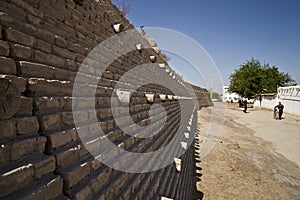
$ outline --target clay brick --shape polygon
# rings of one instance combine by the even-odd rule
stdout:
[[[121,195],[120,195],[122,199],[128,199],[132,198],[133,195],[131,191],[130,192],[130,188],[121,193]],[[136,199],[138,198],[136,197],[135,197]]]
[[[90,136],[88,135],[86,139],[83,139],[83,137],[81,134],[81,139],[84,140],[85,144],[85,148],[91,153],[93,153],[98,152],[104,148],[104,145],[101,144],[101,140],[98,138],[94,139],[88,138]],[[91,141],[86,141],[89,139]],[[101,156],[98,158],[101,159]]]
[[[54,78],[55,80],[70,81],[70,72],[68,70],[57,68],[55,68],[54,71]]]
[[[63,103],[61,108],[66,111],[71,111],[72,109],[72,99],[74,98],[70,97],[63,97]]]
[[[40,26],[42,23],[42,19],[38,17],[34,16],[30,14],[27,14],[26,18],[29,23],[36,26]]]
[[[54,171],[56,167],[55,160],[54,156],[50,156],[52,157],[46,157],[39,161],[35,163],[34,164],[34,178],[38,178],[39,179],[43,176],[49,173]]]
[[[122,176],[118,177],[117,181],[116,179],[115,182],[113,184],[112,188],[113,188],[115,193],[119,193],[122,187],[125,187],[125,184],[129,181],[127,180],[131,178],[130,177],[129,174],[125,174]]]
[[[93,96],[97,94],[97,86],[93,85],[85,84],[74,83],[74,91],[76,91],[76,94],[72,95],[75,97],[88,97]]]
[[[8,56],[10,51],[10,49],[8,43],[4,41],[0,40],[0,56]],[[1,28],[0,26],[0,30],[1,32]],[[0,35],[2,35],[1,33],[0,31]]]
[[[38,39],[37,39],[35,44],[35,48],[42,51],[47,53],[51,53],[52,51],[52,45],[49,43],[45,41]]]
[[[14,74],[12,75],[16,74],[16,65],[14,61],[15,60],[13,60],[9,58],[4,57],[0,57],[0,73],[7,74]]]
[[[79,125],[87,123],[89,119],[89,115],[88,111],[82,110],[84,111],[76,111],[76,112],[74,111],[70,114],[72,114],[74,119],[76,119],[76,125]],[[75,124],[75,121],[74,122]]]
[[[30,134],[34,133],[38,133],[39,127],[39,125],[38,121],[36,117],[25,117],[17,120],[17,133],[20,135]]]
[[[64,66],[64,62],[65,63],[64,59],[63,59],[59,57],[54,55],[41,52],[42,51],[35,50],[33,54],[33,58],[35,62],[36,61],[43,64],[46,64],[58,67],[60,67]]]
[[[7,13],[19,13],[16,15],[14,15],[15,18],[20,19],[21,19],[21,20],[25,18],[25,12],[21,9],[13,5],[8,2],[4,1],[1,1],[0,7],[0,11],[3,11]]]
[[[114,74],[113,73],[109,71],[105,71],[102,76],[103,76],[103,78],[109,79],[113,80]]]
[[[51,113],[57,111],[61,108],[61,98],[59,98],[39,97],[34,100],[34,104],[35,114],[39,114],[38,115],[42,114]]]
[[[11,56],[12,56],[16,58],[20,58],[28,60],[30,60],[32,53],[31,49],[28,47],[21,45],[17,44],[13,44],[12,46],[11,44]]]
[[[80,150],[79,154],[81,159],[88,157],[86,156],[91,156],[88,150],[83,146]]]
[[[97,176],[95,180],[98,183],[91,184],[92,189],[96,191],[102,186],[105,184],[106,180],[108,180],[111,176],[112,178],[112,172],[110,168],[103,168],[105,169],[101,170],[101,173]]]
[[[60,173],[64,179],[65,183],[65,187],[68,189],[70,188],[79,182],[90,173],[90,163],[87,163],[87,162],[80,165],[76,166],[72,168],[69,168],[60,172]]]
[[[55,44],[60,47],[64,47],[63,48],[67,46],[67,43],[65,39],[59,36],[55,35]]]
[[[105,122],[100,122],[100,126],[103,131],[103,132],[107,132],[108,128],[107,130],[107,123]]]
[[[70,8],[69,10],[67,6],[68,5],[66,1],[54,1],[52,0],[51,2],[51,6],[56,10],[63,15],[64,15],[65,19],[69,19],[71,16]]]
[[[1,144],[0,147],[0,166],[5,165],[8,163],[9,163],[10,160],[11,148],[9,145]]]
[[[11,27],[20,26],[21,24],[22,23],[11,16],[4,12],[0,12],[0,19],[1,25],[8,26],[6,27]],[[1,34],[2,32],[1,37],[4,38],[5,38],[5,34],[3,34],[4,32],[4,27],[1,26],[2,31]]]
[[[44,183],[45,185],[41,187],[35,185],[31,185],[30,183],[29,187],[25,188],[17,193],[15,193],[11,196],[8,196],[9,199],[20,199],[22,196],[22,199],[38,200],[41,199],[47,199],[46,188],[46,183]]]
[[[0,120],[0,138],[1,140],[7,138],[14,138],[16,135],[16,124],[15,120],[11,119],[7,119],[9,120]]]
[[[75,61],[68,59],[66,61],[67,70],[68,69],[71,71],[76,71],[77,72],[80,66],[80,65],[75,62]]]
[[[85,56],[78,54],[76,54],[76,56],[75,61],[81,63],[84,61],[85,57]]]
[[[53,81],[52,85],[53,89],[52,91],[49,91],[48,95],[51,95],[55,96],[53,95],[62,96],[72,96],[73,94],[73,84],[68,81]]]
[[[73,60],[75,60],[75,54],[66,49],[55,46],[53,46],[53,54],[54,54],[61,57]]]
[[[99,85],[105,87],[115,87],[113,85],[116,83],[110,80],[105,79],[101,79],[99,82]]]
[[[85,187],[78,192],[74,194],[74,196],[72,195],[74,200],[90,199],[92,199],[93,195],[93,193],[90,187],[88,186]]]
[[[69,130],[51,134],[47,136],[49,144],[49,147],[54,149],[57,148],[62,147],[68,144],[69,143],[74,141],[78,139],[76,136],[77,136],[77,134],[75,130],[73,129]]]
[[[72,51],[78,53],[82,55],[85,55],[86,49],[78,44],[74,43],[68,43],[68,44],[67,48]]]
[[[64,20],[64,16],[60,13],[59,13],[49,5],[47,3],[41,2],[39,4],[39,11],[47,15],[51,16],[60,21],[63,21]]]
[[[35,38],[22,32],[16,30],[11,28],[7,28],[4,33],[7,39],[8,40],[16,43],[25,45],[26,46],[33,47],[35,39]]]
[[[26,83],[26,79],[23,79],[25,78],[9,75],[0,75],[0,77],[8,80],[12,82],[10,83],[13,83],[16,87],[18,91],[18,92],[23,93],[25,91],[27,82]]]
[[[65,126],[74,126],[74,122],[73,113],[71,112],[63,112],[62,115],[62,121]]]
[[[15,199],[38,200],[42,199],[46,200],[59,199],[65,199],[63,198],[62,197],[62,192],[63,180],[58,176],[53,176],[49,177],[49,176],[44,179],[43,179],[39,182],[28,185],[29,186],[25,188],[12,195],[7,197],[9,199]]]
[[[80,66],[80,72],[84,74],[91,75],[95,75],[96,71],[96,69],[93,64],[92,61],[89,60],[88,63],[90,65],[82,64]]]
[[[72,106],[75,108],[80,108],[78,109],[87,108],[93,108],[93,104],[95,104],[94,101],[95,103],[95,99],[93,98],[77,98],[73,100],[73,104],[74,103],[76,104]]]
[[[62,152],[58,153],[55,156],[58,170],[60,168],[64,168],[79,160],[80,158],[80,154],[79,156],[81,146],[77,145],[79,146],[74,147]]]
[[[70,82],[66,81],[60,81],[54,80],[48,81],[50,80],[40,79],[30,78],[28,82],[28,90],[32,96],[72,96],[73,90],[73,86]]]
[[[100,114],[100,118],[101,120],[108,119],[112,117],[112,110],[109,108],[104,108],[100,110],[99,109]]]
[[[114,120],[111,120],[107,121],[107,129],[110,130],[114,129],[115,127],[115,125]]]
[[[25,186],[31,182],[32,182],[34,173],[33,166],[32,164],[28,164],[14,169],[10,171],[4,172],[6,173],[1,174],[0,179],[0,189],[1,187],[0,194],[0,198],[6,196],[19,189],[23,186]]]
[[[111,98],[103,97],[99,97],[95,99],[97,100],[97,106],[101,107],[102,108],[106,108],[110,107],[111,103]]]
[[[68,33],[65,29],[59,28],[57,27],[59,26],[57,22],[54,17],[50,16],[45,16],[44,24],[43,25],[43,29],[47,30],[55,35],[62,36],[60,37],[68,38],[69,41],[69,35],[74,33]]]
[[[22,116],[30,116],[32,115],[33,107],[33,99],[31,98],[21,97],[21,99],[18,111],[17,112],[15,115],[19,117]]]
[[[57,177],[47,184],[47,190],[46,195],[48,199],[53,199],[59,195],[62,194],[63,183],[63,179],[59,176],[57,176]]]
[[[52,33],[47,30],[41,28],[37,28],[35,33],[33,34],[38,38],[48,42],[49,43],[53,44],[55,40],[55,34]]]
[[[22,1],[16,0],[10,0],[10,2],[20,8],[21,8],[27,12],[40,18],[44,17],[43,16],[43,12],[42,14],[39,10],[35,9],[38,7],[38,3],[40,3],[33,0]]]
[[[45,148],[46,138],[41,136],[38,137],[30,138],[23,139],[25,140],[18,141],[12,144],[11,158],[13,161],[21,158],[26,155],[30,155],[34,153],[41,153],[43,152]]]
[[[54,114],[52,115],[48,115],[40,117],[40,124],[42,131],[46,131],[57,130],[61,128],[61,115],[59,114]]]
[[[102,159],[97,157],[92,161],[91,165],[91,169],[94,171],[95,171],[101,167],[102,165],[103,167],[103,165],[100,160]]]
[[[102,198],[106,200],[107,199],[113,199],[114,197],[114,191],[112,187],[106,187],[103,191],[104,197],[100,197],[101,200],[102,200]]]
[[[54,79],[54,72],[55,68],[53,67],[42,64],[29,62],[25,61],[20,61],[19,64],[19,73],[24,77],[34,77],[39,78],[37,77],[45,78]]]

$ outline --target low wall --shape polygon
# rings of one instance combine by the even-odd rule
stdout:
[[[280,101],[284,106],[284,112],[291,114],[298,115],[300,116],[300,87],[299,85],[297,86],[284,87],[280,87],[278,88],[278,92],[277,94],[267,95],[262,95],[261,98],[261,102],[259,96],[257,98],[254,104],[255,107],[260,107],[268,109],[273,109]]]

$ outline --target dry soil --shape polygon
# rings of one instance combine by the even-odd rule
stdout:
[[[248,109],[249,113],[243,113],[241,108],[238,108],[236,104],[226,104],[226,109],[225,122],[220,121],[223,125],[220,137],[216,139],[216,144],[210,153],[202,158],[198,158],[198,171],[199,181],[196,188],[203,193],[203,200],[238,199],[300,199],[300,116],[289,115],[284,113],[282,120],[274,120],[271,110],[255,109]],[[199,112],[199,122],[198,135],[200,142],[204,141],[209,126],[214,107],[202,108]]]

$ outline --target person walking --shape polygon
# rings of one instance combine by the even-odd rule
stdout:
[[[273,108],[276,109],[277,107],[279,114],[279,120],[283,119],[282,118],[282,117],[284,106],[280,101],[278,104],[279,105],[277,105]]]
[[[243,112],[246,113],[247,113],[247,109],[248,105],[247,99],[244,99],[243,104],[244,108]]]

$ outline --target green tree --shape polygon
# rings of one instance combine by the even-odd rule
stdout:
[[[212,99],[217,99],[219,102],[221,99],[221,98],[220,94],[216,92],[212,92]]]
[[[244,97],[250,98],[257,94],[264,92],[273,93],[277,92],[277,87],[282,86],[296,85],[295,81],[291,77],[288,73],[279,72],[278,67],[270,67],[269,64],[261,64],[259,60],[253,58],[249,61],[248,61],[239,68],[234,71],[230,76],[230,80],[229,91],[231,92],[235,92]]]

